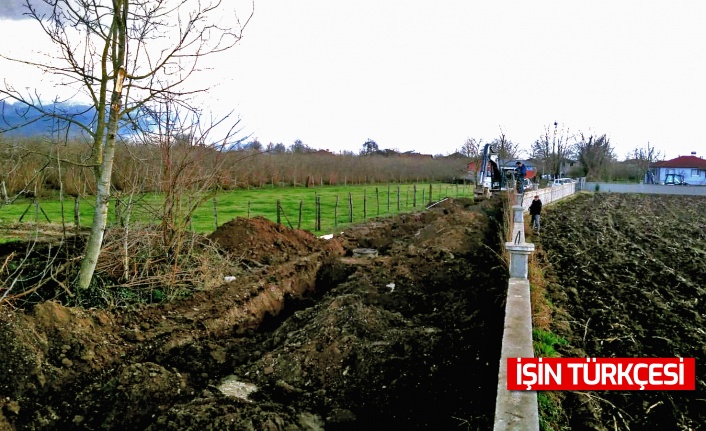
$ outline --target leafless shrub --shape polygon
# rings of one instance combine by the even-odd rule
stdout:
[[[236,275],[240,263],[232,257],[223,253],[205,237],[197,234],[189,234],[187,239],[188,253],[174,254],[169,245],[164,243],[161,231],[157,226],[134,225],[130,230],[129,237],[125,238],[123,228],[111,228],[106,231],[104,247],[96,267],[96,273],[105,281],[110,280],[101,288],[108,290],[128,289],[139,294],[159,290],[164,299],[169,299],[190,294],[197,290],[208,290],[223,283],[225,275]],[[130,257],[128,271],[125,271],[124,261],[125,253],[124,243],[127,241]]]

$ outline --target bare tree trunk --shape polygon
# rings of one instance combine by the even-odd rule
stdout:
[[[99,161],[96,200],[96,205],[90,234],[85,251],[78,277],[78,288],[87,290],[93,277],[103,241],[107,221],[110,195],[110,190],[115,150],[116,137],[122,108],[122,90],[126,72],[124,68],[126,43],[126,21],[128,13],[128,0],[114,0],[113,21],[111,29],[113,37],[106,40],[101,63],[102,67],[102,79],[101,86],[104,90],[109,82],[113,82],[114,86],[112,91],[110,108],[105,139],[104,142],[101,130],[97,130],[94,139],[94,149],[103,146],[102,157]],[[101,99],[97,108],[99,112],[105,112],[105,101],[103,97],[108,91],[101,91]],[[111,50],[114,54],[109,62],[108,54]],[[100,129],[104,123],[100,120],[96,127]]]
[[[108,133],[106,138],[102,162],[100,168],[100,175],[97,185],[96,205],[90,235],[87,243],[78,278],[78,288],[87,289],[93,276],[103,241],[108,215],[112,171],[115,152],[115,143],[121,107],[121,95],[124,76],[124,69],[120,68],[118,74],[117,81],[112,95],[110,116],[108,124]]]

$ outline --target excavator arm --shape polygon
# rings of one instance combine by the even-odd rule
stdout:
[[[500,189],[502,178],[500,170],[497,163],[497,152],[494,146],[490,144],[486,144],[483,150],[481,162],[478,174],[477,189],[476,193],[488,196],[491,191]]]

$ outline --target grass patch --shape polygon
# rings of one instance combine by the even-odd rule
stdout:
[[[561,408],[562,397],[560,392],[546,391],[537,391],[537,398],[539,413],[539,427],[541,431],[562,431],[571,429],[568,425],[561,425],[567,422],[565,415]]]
[[[473,197],[473,186],[460,184],[430,183],[413,184],[363,185],[302,187],[287,187],[269,186],[220,192],[212,199],[208,199],[195,211],[189,228],[197,233],[208,234],[219,226],[236,217],[249,217],[262,216],[274,222],[278,219],[277,202],[281,208],[279,221],[285,225],[322,234],[333,233],[350,225],[363,222],[370,218],[424,210],[427,204],[449,197]],[[42,224],[66,224],[74,227],[74,198],[66,198],[63,203],[57,199],[42,199],[35,201],[28,199],[21,199],[10,204],[0,205],[0,227],[21,221]],[[157,194],[144,194],[133,197],[134,204],[131,221],[156,224],[160,221],[162,198]],[[79,224],[83,227],[90,226],[95,208],[95,197],[79,199]],[[116,209],[116,200],[121,196],[113,196],[109,208],[109,223],[117,223],[119,219]],[[321,230],[316,231],[317,196],[319,200]],[[128,199],[123,193],[123,202]]]
[[[530,299],[533,319],[533,349],[536,357],[545,357],[549,358],[560,356],[555,347],[568,344],[567,340],[551,332],[553,308],[547,294],[547,287],[549,282],[548,269],[542,265],[543,255],[541,248],[537,247],[534,253],[530,255],[529,262]],[[562,409],[563,393],[551,391],[538,391],[537,395],[539,418],[539,426],[541,431],[559,431],[568,430],[568,419]],[[529,227],[529,220],[527,216],[525,226],[526,232],[532,232]]]
[[[545,276],[546,272],[544,268],[540,265],[538,255],[541,251],[537,250],[529,256],[528,267],[528,276],[530,284],[530,300],[532,312],[533,327],[545,331],[550,331],[552,320],[552,310],[550,302],[546,295],[548,282]]]
[[[555,346],[568,344],[567,340],[552,333],[544,330],[534,328],[532,332],[533,334],[533,346],[536,357],[551,358],[560,356],[555,349]]]

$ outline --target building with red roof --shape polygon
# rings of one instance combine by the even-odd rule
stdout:
[[[650,172],[653,176],[654,182],[663,183],[667,174],[673,174],[682,175],[685,182],[690,185],[706,185],[706,160],[701,157],[697,157],[695,151],[689,156],[680,156],[671,160],[661,161],[652,164],[650,168]]]

